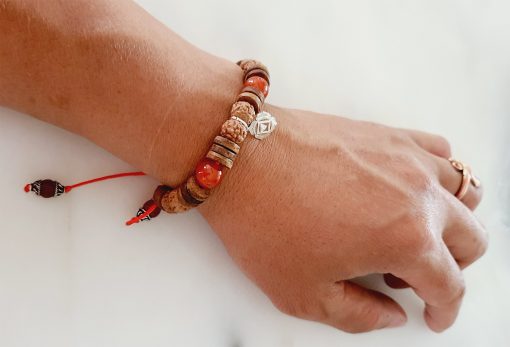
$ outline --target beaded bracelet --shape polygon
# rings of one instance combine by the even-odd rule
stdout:
[[[160,185],[155,189],[152,199],[148,200],[138,211],[135,217],[125,223],[128,225],[149,220],[159,215],[162,210],[169,213],[177,213],[187,211],[203,203],[211,194],[212,189],[218,185],[223,178],[225,169],[231,169],[243,142],[249,133],[259,140],[264,139],[277,127],[277,121],[270,113],[261,110],[269,91],[270,77],[267,68],[261,63],[255,60],[241,60],[236,63],[244,72],[243,87],[230,111],[230,118],[223,123],[219,135],[215,137],[206,155],[198,163],[193,174],[188,177],[186,181],[175,187]],[[38,195],[48,198],[61,195],[68,192],[77,187],[95,182],[120,177],[145,175],[141,172],[132,172],[106,176],[68,186],[64,186],[58,182],[49,179],[36,181],[25,186],[25,192],[32,191]]]

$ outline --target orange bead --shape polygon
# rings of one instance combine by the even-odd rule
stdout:
[[[257,76],[253,76],[249,78],[244,82],[244,86],[252,87],[257,89],[258,90],[263,93],[264,97],[267,97],[269,91],[269,87],[268,83],[264,78]]]
[[[201,187],[210,189],[216,186],[220,183],[222,176],[222,165],[214,160],[204,157],[198,163],[195,170],[195,177],[198,183]]]

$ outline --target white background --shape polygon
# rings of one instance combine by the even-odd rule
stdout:
[[[139,3],[178,33],[201,48],[234,61],[251,56],[269,65],[273,80],[269,103],[349,116],[404,127],[419,128],[449,137],[457,157],[471,163],[486,185],[486,197],[477,214],[490,230],[490,247],[485,257],[466,271],[467,293],[457,324],[441,335],[430,332],[422,320],[422,303],[408,290],[398,292],[386,288],[379,277],[368,278],[369,285],[384,290],[405,306],[410,322],[402,328],[359,335],[349,335],[330,327],[285,316],[274,309],[267,298],[237,269],[203,218],[195,211],[179,215],[166,215],[128,229],[122,224],[152,192],[157,182],[147,177],[123,179],[90,186],[58,199],[44,200],[22,192],[23,184],[38,178],[55,178],[67,184],[132,168],[84,139],[15,112],[0,108],[0,347],[201,346],[258,347],[275,346],[510,346],[510,184],[510,139],[510,7],[508,1],[383,0],[363,1],[145,1]]]

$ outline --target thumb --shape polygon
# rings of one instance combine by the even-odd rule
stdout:
[[[334,284],[331,292],[327,295],[321,298],[321,303],[326,312],[326,323],[347,332],[354,333],[364,332],[387,327],[395,327],[400,326],[406,323],[407,319],[405,312],[393,299],[382,293],[368,289],[354,283],[347,281],[339,281]]]

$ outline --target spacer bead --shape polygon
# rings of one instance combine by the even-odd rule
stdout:
[[[250,70],[245,74],[244,81],[245,82],[250,78],[255,76],[263,78],[267,83],[269,87],[270,83],[270,79],[269,75],[265,70],[261,69],[253,69],[251,70]]]
[[[255,94],[251,92],[245,91],[247,92],[243,92],[238,96],[237,101],[242,101],[247,102],[252,105],[256,114],[260,112],[262,108],[262,100]]]
[[[227,149],[237,155],[240,149],[240,146],[234,142],[222,136],[219,136],[219,135],[215,137],[214,142],[214,143],[219,145]]]
[[[233,160],[230,159],[226,157],[221,154],[211,150],[207,153],[206,157],[215,161],[216,161],[225,167],[231,169],[233,165]]]

